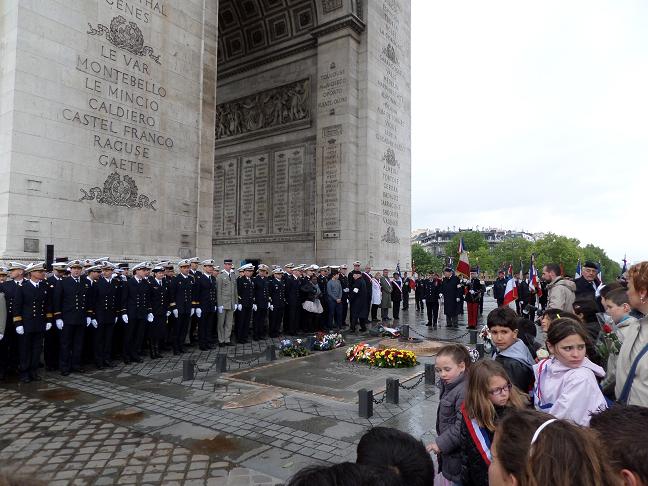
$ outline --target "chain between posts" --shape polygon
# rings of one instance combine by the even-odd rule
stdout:
[[[422,373],[416,383],[410,386],[406,386],[400,383],[399,384],[399,388],[409,391],[415,388],[422,382],[425,377],[425,373]]]
[[[373,403],[376,404],[381,404],[385,401],[386,395],[384,393],[382,398],[378,400],[374,398],[372,398]]]

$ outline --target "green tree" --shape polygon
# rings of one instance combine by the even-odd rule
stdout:
[[[427,274],[433,272],[441,272],[444,264],[443,258],[436,256],[425,250],[423,246],[417,243],[412,245],[412,260],[417,272],[420,274]]]
[[[446,256],[454,258],[455,260],[458,255],[459,240],[463,237],[465,250],[469,252],[474,252],[480,249],[488,249],[488,243],[481,233],[474,231],[466,231],[456,234],[446,245],[445,252]]]
[[[579,245],[580,243],[578,239],[558,235],[550,233],[543,238],[536,241],[532,248],[533,252],[536,256],[536,265],[540,272],[543,265],[551,263],[562,264],[566,276],[574,275],[578,259],[581,255],[582,249]]]
[[[487,248],[480,248],[475,251],[469,251],[469,259],[471,266],[478,266],[481,273],[486,273],[491,277],[495,269],[495,265],[493,256],[493,252],[490,248],[486,247]]]
[[[530,258],[532,251],[533,243],[521,237],[507,239],[496,245],[493,249],[493,255],[492,259],[495,266],[492,271],[497,271],[503,268],[507,268],[511,263],[513,266],[513,270],[516,275],[520,269],[520,261],[523,267],[527,272],[530,262]]]

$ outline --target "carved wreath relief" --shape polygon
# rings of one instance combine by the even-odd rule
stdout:
[[[160,64],[160,55],[154,55],[154,48],[144,45],[144,39],[142,31],[135,22],[127,21],[123,16],[117,16],[112,19],[109,28],[102,24],[98,24],[96,29],[89,23],[90,30],[86,33],[90,35],[105,35],[106,39],[116,47],[123,49],[135,55],[142,56],[147,56],[154,60],[157,64]]]
[[[218,105],[216,112],[216,140],[234,136],[305,120],[310,119],[310,80],[306,79],[261,92]]]
[[[88,191],[80,189],[83,195],[78,201],[89,200],[95,200],[99,203],[114,206],[121,206],[131,208],[147,208],[155,211],[157,210],[155,206],[156,200],[151,201],[149,197],[142,194],[138,196],[138,189],[134,180],[125,174],[122,181],[120,173],[114,172],[107,177],[104,183],[103,189],[99,187],[93,187]]]

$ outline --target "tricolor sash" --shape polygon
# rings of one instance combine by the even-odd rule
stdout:
[[[490,449],[491,447],[491,442],[488,429],[480,426],[476,420],[469,417],[464,404],[462,404],[461,409],[462,414],[468,430],[475,445],[487,466],[491,464],[492,457]]]
[[[543,371],[546,371],[547,367],[546,366],[551,358],[547,358],[539,363],[538,370],[538,378],[537,378],[533,394],[533,400],[537,407],[541,410],[546,410],[552,408],[554,404],[552,403],[544,403],[543,405],[543,400],[541,388],[541,383]]]

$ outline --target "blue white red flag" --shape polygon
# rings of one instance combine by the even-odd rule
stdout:
[[[467,252],[464,247],[463,238],[460,238],[459,245],[459,259],[456,270],[456,273],[465,275],[466,277],[470,277],[470,266]]]
[[[582,271],[582,267],[580,258],[579,257],[577,264],[575,275],[575,277],[573,278],[577,279],[581,277]]]

